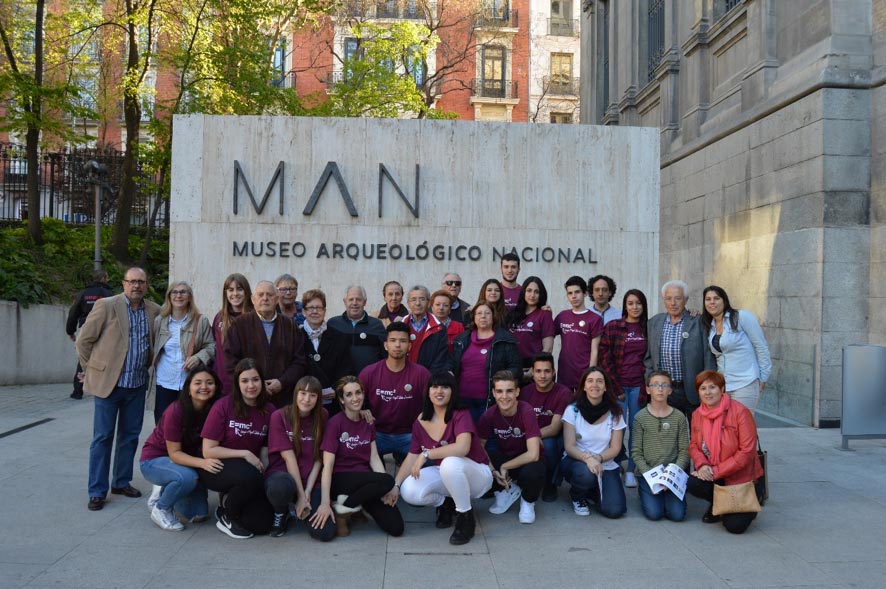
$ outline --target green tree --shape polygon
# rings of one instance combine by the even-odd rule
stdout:
[[[76,1],[70,11],[60,16],[47,16],[45,0],[21,2],[3,0],[0,4],[0,38],[2,42],[4,59],[0,63],[0,95],[6,98],[6,112],[0,123],[0,130],[25,134],[27,173],[28,235],[36,243],[41,243],[39,153],[41,140],[55,137],[70,141],[84,140],[67,123],[71,118],[88,115],[91,111],[77,101],[82,89],[77,86],[73,72],[76,62],[75,55],[84,49],[74,34],[81,12]]]

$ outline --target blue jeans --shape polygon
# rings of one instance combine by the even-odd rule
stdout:
[[[653,494],[645,479],[641,474],[637,476],[639,487],[639,496],[643,512],[647,519],[654,521],[660,520],[663,516],[672,521],[679,522],[685,518],[687,506],[685,495],[683,500],[678,499],[674,493],[667,489],[663,490],[657,494]]]
[[[484,399],[461,399],[461,403],[464,408],[468,409],[475,425],[476,425],[480,418],[487,408],[487,399],[483,398]]]
[[[620,473],[620,469],[604,470],[602,476],[602,501],[600,497],[600,492],[596,475],[592,474],[585,463],[567,456],[562,459],[560,466],[561,472],[567,481],[571,484],[570,495],[573,501],[587,499],[593,502],[601,514],[608,518],[620,518],[626,511],[626,499]]]
[[[541,438],[544,450],[544,459],[546,466],[546,485],[553,484],[558,478],[558,469],[561,459],[563,451],[563,443],[562,434],[551,437]]]
[[[379,456],[382,457],[387,454],[392,453],[397,463],[401,463],[408,453],[411,445],[412,433],[396,434],[388,434],[380,432],[376,432],[376,443]]]
[[[192,468],[174,463],[169,457],[165,456],[139,462],[140,469],[145,479],[153,484],[161,486],[162,490],[157,504],[160,509],[167,510],[172,508],[187,519],[206,516],[209,512],[206,488],[199,484],[197,471]]]
[[[640,409],[639,403],[641,387],[622,387],[625,398],[625,400],[619,402],[623,412],[628,428],[628,433],[632,432],[633,423],[636,415]],[[629,458],[628,463],[628,471],[635,471],[635,464],[630,457],[631,445],[626,441],[626,446]]]
[[[113,488],[123,488],[131,483],[133,472],[133,463],[142,427],[144,414],[146,385],[134,388],[115,387],[107,398],[95,397],[94,408],[94,432],[89,454],[89,474],[88,489],[90,497],[105,497],[109,490],[109,476],[112,448],[116,429],[116,443],[114,453]]]

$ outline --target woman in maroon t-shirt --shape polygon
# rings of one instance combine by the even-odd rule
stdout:
[[[395,479],[385,472],[384,465],[378,454],[375,439],[375,426],[363,420],[361,413],[365,397],[364,388],[356,376],[345,376],[335,384],[336,399],[344,410],[330,419],[325,430],[322,443],[323,457],[320,504],[311,520],[311,525],[316,529],[322,529],[330,518],[336,523],[338,535],[348,535],[347,519],[350,514],[365,510],[382,530],[393,536],[401,536],[404,531],[404,522],[396,503],[396,494],[392,491]]]
[[[270,417],[276,408],[269,401],[264,379],[254,359],[245,358],[236,365],[234,373],[234,390],[214,404],[202,431],[204,457],[221,460],[224,466],[219,473],[200,471],[201,482],[208,488],[220,493],[219,507],[216,512],[218,529],[232,538],[250,538],[255,533],[263,534],[270,532],[273,510],[265,495],[263,474],[267,460],[267,440]]]
[[[312,376],[304,376],[296,383],[293,403],[278,410],[271,416],[268,447],[269,463],[266,473],[265,488],[268,498],[274,509],[274,520],[270,534],[273,538],[285,535],[290,503],[295,501],[295,513],[299,519],[305,520],[312,514],[312,506],[320,505],[320,490],[317,484],[321,468],[321,442],[328,415],[321,400],[322,386],[319,380]],[[322,541],[331,541],[335,535],[335,523],[330,520],[321,529],[309,528],[312,537]]]
[[[233,388],[225,366],[224,353],[224,341],[228,329],[236,317],[253,310],[251,299],[252,294],[249,282],[242,274],[234,273],[228,276],[224,282],[222,292],[222,307],[213,320],[212,328],[216,346],[216,353],[214,361],[215,371],[219,377],[222,394],[229,394]]]
[[[552,312],[547,306],[548,294],[543,282],[538,276],[530,276],[522,283],[521,296],[516,307],[508,313],[505,325],[516,337],[524,371],[522,375],[523,383],[528,383],[531,378],[532,358],[541,352],[552,353],[555,333]]]
[[[478,294],[477,302],[467,311],[470,313],[481,303],[489,303],[494,312],[496,320],[496,324],[503,324],[507,311],[504,302],[503,292],[501,282],[496,279],[492,278],[486,280],[482,285]]]
[[[443,529],[452,526],[455,517],[455,529],[450,538],[450,544],[459,545],[469,542],[475,531],[475,519],[470,499],[482,497],[492,486],[492,474],[485,451],[480,444],[469,410],[457,409],[459,403],[457,383],[449,372],[433,375],[424,398],[422,413],[413,425],[410,451],[395,477],[395,492],[402,491],[403,499],[412,505],[435,505],[437,509],[437,528]],[[436,461],[437,465],[425,466],[428,461]]]
[[[210,472],[219,472],[223,466],[220,460],[202,457],[200,432],[213,404],[220,394],[218,380],[214,372],[200,363],[187,376],[178,400],[168,407],[144,445],[140,459],[140,468],[145,479],[154,484],[157,491],[148,501],[152,521],[163,530],[179,531],[185,528],[176,517],[176,512],[181,520],[190,523],[200,523],[208,518],[207,490],[198,481],[198,473],[201,469]]]
[[[632,431],[635,416],[646,403],[646,395],[644,389],[645,371],[644,360],[647,349],[647,327],[648,313],[647,300],[642,290],[632,289],[624,293],[622,310],[623,318],[609,321],[604,328],[599,348],[600,364],[613,382],[623,412],[626,416],[628,431]],[[630,488],[637,487],[634,461],[629,459],[628,467],[625,473],[625,486]]]

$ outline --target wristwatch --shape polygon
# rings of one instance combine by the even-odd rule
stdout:
[[[426,460],[430,460],[429,455],[429,450],[426,449],[422,451],[422,455]]]

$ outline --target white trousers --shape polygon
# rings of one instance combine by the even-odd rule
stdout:
[[[752,412],[756,409],[761,392],[760,389],[760,380],[756,380],[749,384],[733,391],[729,391],[728,394],[731,399],[739,402]]]
[[[421,506],[430,505],[441,506],[446,497],[452,497],[456,505],[456,510],[463,513],[471,510],[471,498],[479,498],[491,488],[493,479],[489,466],[485,464],[479,464],[467,457],[445,457],[438,466],[422,468],[418,479],[408,476],[401,484],[400,492],[403,499],[412,505]]]

